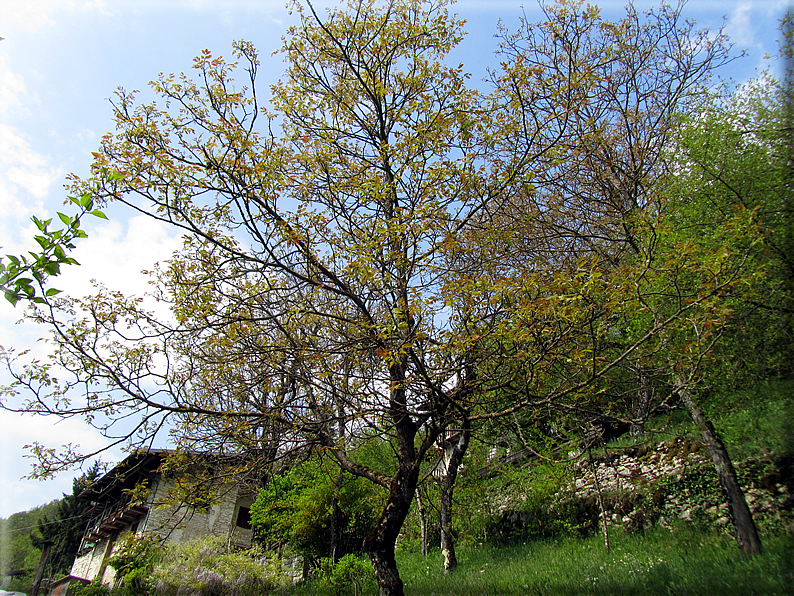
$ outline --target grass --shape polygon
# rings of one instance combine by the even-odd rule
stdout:
[[[614,536],[611,551],[606,551],[600,537],[540,542],[506,548],[481,547],[461,550],[461,569],[446,578],[441,571],[440,555],[435,554],[426,561],[414,555],[405,557],[401,562],[407,594],[463,595],[510,594],[538,595],[613,594],[617,595],[664,594],[794,594],[793,565],[794,540],[790,537],[767,539],[765,555],[751,559],[742,557],[732,539],[689,527],[681,527],[672,532],[661,529],[638,536]]]
[[[794,536],[766,537],[764,555],[752,558],[742,557],[733,539],[690,524],[677,527],[674,531],[659,529],[639,535],[613,534],[611,551],[606,551],[601,537],[539,541],[500,548],[489,546],[460,546],[459,551],[459,569],[444,577],[440,552],[434,552],[426,558],[414,552],[398,554],[398,563],[407,595],[427,596],[548,595],[731,595],[779,595],[794,594]],[[329,589],[308,581],[290,593],[305,594],[334,594]],[[370,584],[364,594],[377,594],[374,584]]]

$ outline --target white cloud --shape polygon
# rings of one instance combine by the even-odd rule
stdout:
[[[8,179],[27,190],[36,198],[43,198],[47,196],[48,190],[53,181],[59,176],[58,171],[46,172],[38,168],[23,168],[14,166],[9,168],[6,172]]]
[[[55,478],[44,482],[24,479],[31,471],[31,460],[24,457],[25,452],[23,446],[39,441],[53,447],[71,443],[80,446],[80,452],[94,452],[108,445],[108,441],[95,430],[78,419],[56,420],[28,414],[18,414],[0,410],[0,477],[2,481],[0,488],[0,517],[6,517],[22,509],[26,509],[61,497],[62,493],[71,493],[72,478],[80,474],[79,470],[62,473]],[[118,459],[120,454],[115,450],[102,457],[104,461]]]
[[[750,3],[743,3],[733,9],[727,21],[725,30],[732,42],[736,43],[740,46],[749,46],[754,44],[754,29],[751,23],[751,14],[754,6]]]
[[[6,62],[6,56],[0,55],[0,112],[4,111],[7,107],[21,104],[18,95],[25,93],[26,89],[23,77],[13,72]]]
[[[3,2],[0,8],[0,21],[7,27],[18,27],[31,32],[54,23],[50,15],[54,12],[65,8],[73,11],[74,5],[71,0],[12,0]]]
[[[110,289],[119,291],[127,295],[142,295],[149,289],[148,276],[142,274],[141,270],[151,270],[155,263],[170,258],[173,252],[182,246],[181,237],[176,235],[165,224],[141,215],[129,219],[126,232],[118,221],[110,221],[98,225],[94,224],[87,227],[88,238],[79,242],[72,255],[81,265],[65,268],[56,285],[71,295],[83,295],[90,291],[91,278],[103,283]]]
[[[18,191],[22,189],[37,199],[45,198],[51,184],[62,175],[57,168],[49,167],[44,157],[34,151],[23,137],[12,127],[6,124],[0,124],[0,176],[0,215],[7,224],[14,220],[14,227],[33,213],[39,213],[43,210],[41,201],[32,201],[27,197],[23,199],[18,196]]]

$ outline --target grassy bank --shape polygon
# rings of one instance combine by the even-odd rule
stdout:
[[[731,538],[691,524],[682,524],[671,531],[661,528],[639,535],[613,534],[611,551],[606,551],[601,537],[577,538],[533,542],[500,548],[489,546],[461,546],[459,550],[459,570],[444,577],[440,552],[432,552],[427,559],[418,554],[405,552],[397,557],[408,595],[446,596],[519,594],[524,595],[732,595],[785,595],[794,593],[794,536],[765,537],[765,554],[755,558],[743,558]],[[289,592],[295,594],[329,594],[343,593],[311,580]],[[369,582],[364,594],[378,594],[374,582]]]
[[[517,594],[573,595],[578,594],[661,594],[704,594],[794,594],[794,540],[789,536],[785,538],[767,538],[765,555],[754,559],[742,558],[732,539],[689,526],[680,526],[672,532],[661,528],[638,536],[616,535],[612,537],[612,548],[607,552],[600,537],[537,542],[505,548],[481,547],[461,549],[460,557],[461,567],[456,573],[445,577],[441,570],[440,553],[433,553],[427,560],[415,555],[405,555],[400,562],[408,594],[452,594],[456,595]]]

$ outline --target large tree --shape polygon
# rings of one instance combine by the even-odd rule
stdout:
[[[612,41],[634,49],[644,36],[627,25],[602,23],[594,11],[563,2],[534,33],[536,50],[546,41],[558,63],[534,63],[515,46],[506,46],[504,71],[494,79],[495,91],[487,101],[468,88],[462,67],[447,66],[443,59],[462,37],[462,25],[438,3],[354,1],[321,17],[308,4],[285,40],[286,74],[273,90],[273,115],[260,107],[255,82],[259,61],[250,43],[234,45],[247,82],[239,89],[232,80],[240,67],[204,52],[194,63],[198,78],[163,76],[153,85],[165,105],[136,104],[134,95],[120,90],[115,103],[116,132],[105,137],[94,161],[94,178],[76,186],[99,201],[115,201],[182,230],[184,249],[154,275],[157,297],[170,306],[174,318],[157,318],[137,301],[103,289],[86,300],[48,297],[36,316],[53,329],[56,364],[75,376],[55,385],[46,366],[21,371],[18,379],[35,393],[20,409],[64,416],[82,415],[120,442],[147,445],[160,431],[170,431],[179,450],[246,454],[235,471],[261,483],[277,461],[299,450],[321,449],[334,456],[344,470],[382,486],[389,493],[373,531],[365,540],[383,594],[403,593],[394,557],[395,541],[414,497],[422,464],[446,429],[473,421],[504,416],[528,407],[576,407],[605,376],[660,334],[723,290],[725,280],[679,303],[606,353],[601,347],[616,334],[614,321],[645,298],[636,282],[655,277],[647,260],[622,258],[640,235],[628,214],[607,205],[602,217],[574,221],[590,214],[586,160],[616,144],[598,132],[617,117],[584,111],[597,85],[620,79],[609,67],[633,56],[629,49],[610,55]],[[656,21],[657,42],[681,51],[684,71],[692,64],[687,47],[706,62],[691,75],[707,73],[720,46],[677,43],[688,37],[663,19]],[[360,462],[355,453],[377,434],[393,446],[393,465],[380,468]],[[55,471],[86,455],[36,447],[45,471]],[[576,190],[570,200],[556,201],[563,178]],[[572,50],[588,38],[595,44],[580,56]],[[643,103],[624,115],[624,120],[645,115]],[[68,397],[76,385],[85,390],[82,400]],[[669,60],[657,59],[654,68],[669,68]]]
[[[180,228],[186,235],[184,251],[160,274],[164,299],[172,303],[177,324],[147,315],[136,301],[106,291],[85,301],[65,301],[39,313],[56,331],[59,363],[89,388],[85,403],[70,409],[92,416],[98,411],[135,418],[135,428],[124,430],[118,440],[146,441],[172,417],[178,446],[233,451],[249,440],[256,455],[257,440],[277,428],[278,446],[263,455],[268,459],[311,443],[330,451],[346,470],[384,486],[390,493],[378,523],[366,541],[383,593],[403,593],[394,558],[394,544],[413,498],[420,467],[458,401],[475,390],[469,384],[469,358],[458,345],[459,330],[450,325],[440,291],[448,245],[492,192],[482,179],[475,140],[476,102],[461,69],[442,65],[443,56],[462,38],[461,25],[437,4],[352,2],[346,11],[334,10],[321,18],[311,7],[299,9],[301,23],[290,31],[283,49],[289,63],[284,78],[273,90],[278,122],[261,111],[255,89],[256,53],[248,43],[235,45],[249,78],[247,87],[233,88],[234,66],[205,53],[195,61],[200,81],[164,76],[154,85],[167,107],[135,106],[132,95],[121,91],[116,104],[117,134],[105,137],[94,166],[97,200],[115,200]],[[360,464],[347,451],[357,434],[376,427],[394,443],[396,465],[391,475]],[[76,319],[62,325],[59,307],[79,314]],[[349,434],[335,431],[342,424]]]

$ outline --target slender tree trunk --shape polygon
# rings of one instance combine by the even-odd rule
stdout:
[[[427,557],[429,552],[429,538],[427,514],[423,500],[423,497],[418,490],[416,497],[420,525],[421,543],[421,552],[424,557]]]
[[[452,523],[453,493],[459,467],[468,447],[470,435],[470,424],[465,420],[457,437],[452,438],[453,445],[445,446],[445,451],[449,452],[445,473],[442,484],[441,499],[441,545],[444,568],[444,573],[447,574],[456,569],[458,564],[456,556]]]
[[[330,558],[333,565],[337,564],[340,557],[341,524],[342,512],[339,506],[338,499],[338,495],[341,490],[343,483],[343,479],[342,470],[340,469],[338,477],[336,478],[331,500],[331,508],[332,506],[330,525],[331,540],[330,551]],[[337,400],[337,412],[338,420],[337,437],[340,444],[343,443],[345,432],[345,412],[343,404],[341,400]],[[345,364],[345,373],[343,376],[344,389],[346,393],[348,389],[347,384],[349,377],[349,364],[346,359]]]
[[[711,422],[697,404],[685,386],[680,385],[675,388],[689,411],[704,442],[709,448],[728,507],[740,549],[746,554],[754,555],[762,553],[762,547],[755,523],[738,480],[737,474],[724,444]]]
[[[341,530],[341,510],[338,503],[337,495],[341,488],[343,479],[340,473],[335,482],[335,486],[331,501],[331,507],[332,507],[329,531],[331,535],[330,558],[333,565],[337,565],[339,558]]]
[[[588,459],[590,464],[597,493],[597,497],[602,520],[602,525],[601,523],[602,531],[604,536],[605,548],[608,552],[610,550],[608,524],[607,512],[604,505],[600,484],[598,478],[596,466],[591,454],[590,449],[588,449]]]
[[[643,367],[637,364],[637,375],[638,385],[637,398],[634,409],[633,416],[633,420],[630,426],[630,436],[640,436],[644,433],[645,421],[650,407],[651,399],[651,390],[648,376]]]

